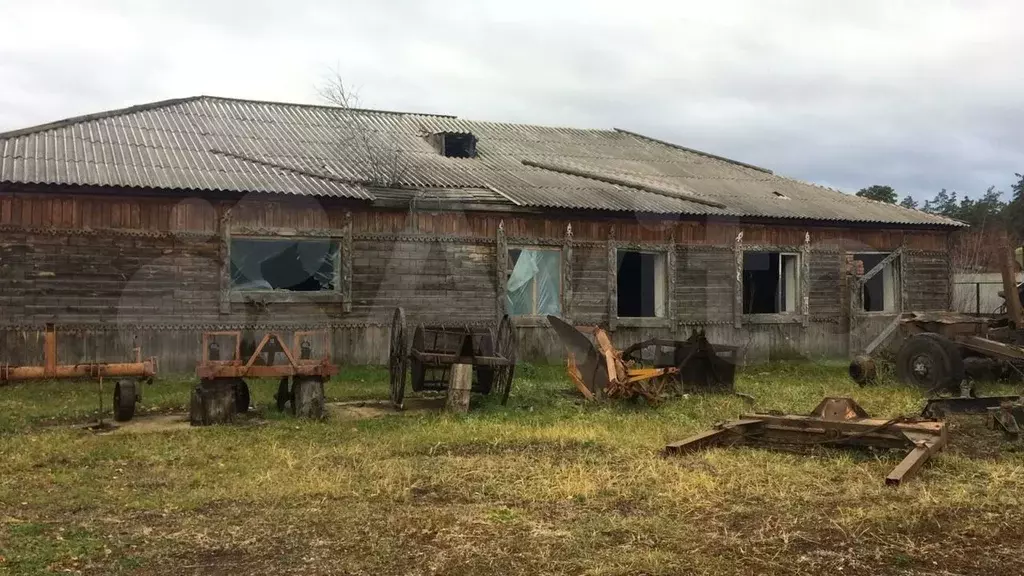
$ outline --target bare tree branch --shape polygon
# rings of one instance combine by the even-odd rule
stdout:
[[[334,70],[326,75],[316,87],[317,94],[323,102],[351,111],[342,115],[343,123],[354,147],[358,149],[362,156],[361,160],[366,163],[366,172],[364,176],[370,184],[383,187],[400,187],[403,179],[408,170],[408,164],[402,152],[397,135],[393,132],[378,130],[373,126],[372,113],[359,111],[360,101],[358,91],[350,84],[346,84],[338,71]]]

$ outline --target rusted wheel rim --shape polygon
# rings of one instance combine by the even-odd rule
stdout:
[[[508,360],[508,365],[496,368],[492,390],[499,394],[503,405],[507,403],[514,375],[518,344],[516,331],[508,315],[504,315],[498,325],[495,347],[495,354]]]
[[[402,307],[397,307],[394,313],[391,326],[389,359],[390,393],[391,403],[397,408],[402,408],[404,400],[405,376],[408,362],[407,355],[407,341],[405,316]]]

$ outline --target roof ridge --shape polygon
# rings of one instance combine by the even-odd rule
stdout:
[[[191,96],[179,98],[168,99],[120,108],[107,110],[95,113],[71,117],[59,120],[4,132],[0,132],[0,140],[61,128],[80,123],[119,116],[166,107],[198,100],[204,96]]]
[[[455,119],[459,118],[455,115],[435,113],[399,111],[367,108],[355,107],[345,107],[329,104],[315,104],[266,100],[261,100],[211,95],[204,95],[193,97],[199,99],[218,100],[256,104],[264,104],[280,106],[287,106],[360,112],[365,112],[394,115],[409,115]]]
[[[714,154],[676,144],[670,142],[627,130],[614,127],[614,131],[661,144],[669,147],[711,158],[774,175],[772,170],[755,165]]]

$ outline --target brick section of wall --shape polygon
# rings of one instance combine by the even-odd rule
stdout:
[[[841,279],[841,254],[833,252],[816,252],[812,251],[809,255],[810,260],[809,267],[810,279],[809,312],[812,317],[820,317],[837,318],[843,315],[843,303]]]
[[[677,249],[676,264],[676,307],[680,319],[690,322],[723,322],[732,320],[735,282],[735,261],[734,252],[730,249],[713,250],[715,251],[689,249],[680,245]]]
[[[605,320],[607,316],[608,285],[607,256],[608,252],[606,247],[574,246],[572,257],[572,273],[573,291],[571,308],[573,321],[590,324],[598,323]]]
[[[916,253],[912,252],[907,255],[906,273],[908,277],[906,289],[909,302],[909,311],[927,311],[946,310],[949,306],[950,273],[948,263],[948,255],[943,253]]]
[[[402,306],[410,322],[434,323],[468,321],[493,321],[496,314],[496,270],[495,249],[494,245],[430,242],[355,241],[353,245],[353,297],[352,318],[363,319],[389,320],[396,306]]]

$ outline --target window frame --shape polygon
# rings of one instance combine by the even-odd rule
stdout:
[[[513,273],[515,266],[509,253],[513,250],[531,250],[541,252],[553,252],[558,254],[558,290],[559,316],[563,316],[565,312],[564,289],[564,252],[562,248],[557,246],[514,243],[505,245],[505,256],[506,260],[503,296],[507,301],[508,295],[508,281]],[[533,286],[532,297],[532,312],[528,314],[512,314],[505,302],[506,312],[510,319],[516,320],[529,319],[544,319],[545,315],[538,313],[537,286],[536,279],[532,279]]]
[[[888,268],[892,283],[891,295],[893,300],[891,308],[886,308],[883,300],[883,310],[868,311],[864,309],[865,301],[863,294],[867,287],[867,282],[862,280],[861,275],[856,278],[861,284],[859,308],[854,312],[859,316],[894,316],[902,313],[902,262],[904,255],[901,251],[878,273],[884,276]],[[849,253],[854,261],[858,261],[858,256],[869,255],[881,255],[883,260],[895,254],[898,250],[866,250]],[[864,275],[872,269],[864,267]],[[888,294],[883,286],[883,298]]]
[[[226,240],[225,266],[228,300],[233,303],[247,303],[257,301],[266,303],[277,302],[285,303],[294,302],[338,302],[344,293],[342,268],[344,257],[345,245],[342,237],[334,236],[251,234],[231,234]],[[297,291],[282,289],[245,289],[234,286],[231,274],[232,263],[231,259],[232,245],[235,240],[247,241],[252,240],[260,241],[293,242],[297,243],[305,241],[328,242],[334,250],[332,278],[333,288],[328,290],[306,291]]]
[[[613,252],[615,277],[614,275],[615,289],[615,320],[617,324],[629,327],[637,326],[644,327],[648,326],[653,327],[669,326],[673,320],[672,307],[673,298],[671,277],[674,273],[674,262],[669,248],[623,245],[625,246],[615,246]],[[660,257],[664,263],[664,294],[663,303],[664,314],[660,316],[622,316],[618,310],[619,256],[623,252],[631,252],[643,254],[651,254]],[[657,301],[654,307],[657,311]]]
[[[809,261],[806,250],[796,246],[764,246],[750,245],[744,246],[738,251],[737,263],[736,306],[738,306],[739,318],[737,325],[744,324],[804,323],[808,315],[805,288],[806,283],[804,277],[807,272],[806,267]],[[779,281],[783,281],[785,277],[785,270],[782,264],[782,259],[785,255],[794,257],[795,285],[792,292],[794,296],[795,309],[778,312],[744,312],[745,296],[744,284],[745,256],[749,253],[777,254],[779,259]],[[777,290],[775,297],[778,306],[779,294]]]

